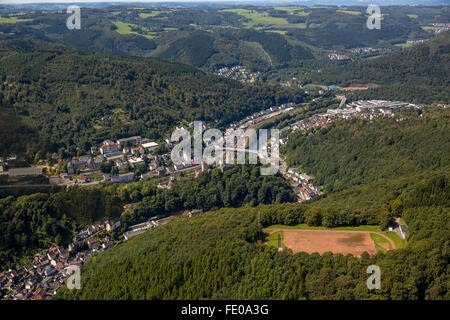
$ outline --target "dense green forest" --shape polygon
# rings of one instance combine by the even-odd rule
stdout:
[[[326,198],[309,204],[297,205],[288,204],[235,209],[223,209],[189,218],[180,218],[164,226],[139,236],[99,255],[82,269],[82,290],[69,290],[65,287],[58,291],[56,298],[71,299],[289,299],[448,299],[448,246],[450,221],[448,195],[449,189],[448,170],[432,178],[424,177],[420,182],[403,180],[402,184],[406,191],[401,190],[396,200],[402,202],[402,206],[395,206],[395,215],[400,214],[410,226],[408,245],[404,248],[371,256],[365,254],[360,258],[349,255],[326,253],[322,255],[301,253],[293,254],[288,249],[280,253],[274,248],[261,243],[262,234],[261,227],[275,223],[300,223],[309,222],[311,212],[317,212]],[[352,193],[335,193],[336,198],[362,206],[369,206],[373,203],[382,203],[383,199],[378,198],[379,189],[366,185],[356,187]],[[382,273],[382,290],[368,290],[366,268],[373,264],[380,266]],[[345,208],[337,206],[335,212],[346,212]],[[361,198],[359,193],[366,193],[366,198]],[[261,224],[258,224],[258,211],[261,217]]]
[[[154,58],[138,58],[85,54],[64,46],[32,41],[11,40],[0,42],[0,73],[2,81],[0,95],[0,110],[6,109],[21,119],[26,127],[38,131],[40,146],[35,146],[34,139],[16,141],[33,158],[39,148],[56,153],[61,147],[76,155],[78,151],[83,152],[105,139],[113,139],[134,135],[141,135],[151,139],[167,138],[174,127],[183,121],[201,120],[214,123],[218,128],[252,113],[276,105],[288,102],[302,102],[306,94],[300,89],[290,89],[266,85],[260,86],[246,85],[203,72],[186,65],[169,62]]]
[[[418,114],[415,110],[407,119],[400,121],[393,119],[387,119],[340,121],[333,123],[327,127],[314,132],[291,134],[286,146],[282,151],[286,156],[287,163],[292,166],[299,166],[314,176],[316,184],[323,185],[327,192],[344,189],[350,186],[401,176],[407,174],[419,173],[430,168],[441,168],[450,166],[450,144],[449,113],[448,109],[426,108]]]
[[[23,152],[24,142],[27,144],[37,144],[39,141],[37,135],[37,133],[35,129],[23,123],[20,118],[14,114],[14,111],[0,106],[0,155],[4,155],[12,153],[19,154]]]
[[[297,65],[305,60],[310,60],[315,58],[310,49],[305,46],[297,44],[292,44],[281,35],[277,33],[272,33],[254,30],[240,29],[234,29],[226,30],[218,30],[212,34],[210,32],[202,31],[189,32],[187,35],[167,44],[158,56],[204,68],[208,70],[216,70],[222,66],[244,65],[253,70],[258,70],[265,71],[274,66],[279,66]]]
[[[66,245],[72,240],[73,233],[81,227],[105,217],[121,217],[121,231],[125,231],[129,225],[142,222],[153,216],[165,216],[192,209],[201,209],[205,211],[227,207],[255,206],[262,204],[293,202],[295,197],[288,183],[278,176],[259,176],[259,166],[237,166],[222,173],[218,168],[209,173],[201,173],[197,179],[188,178],[175,182],[170,189],[157,188],[155,181],[149,180],[120,186],[112,185],[80,188],[76,187],[66,191],[47,194],[39,193],[15,198],[11,196],[0,200],[0,264],[3,269],[16,264],[22,258],[33,253],[37,250],[48,248],[53,244]],[[135,208],[124,212],[123,205],[135,202]]]

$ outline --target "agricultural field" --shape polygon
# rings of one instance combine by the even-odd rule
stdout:
[[[129,34],[134,34],[138,35],[151,39],[155,38],[157,33],[153,32],[152,32],[149,34],[141,34],[137,32],[131,30],[132,27],[136,27],[136,25],[134,24],[126,23],[118,21],[113,22],[113,23],[117,28],[116,32],[117,31],[120,34],[124,35]]]
[[[34,19],[20,19],[16,17],[1,17],[0,15],[0,24],[5,23],[16,23],[32,21]]]
[[[170,11],[151,11],[153,12],[145,13],[139,13],[139,17],[144,19],[150,17],[155,17],[161,14],[168,13],[172,12]]]
[[[361,13],[360,11],[356,11],[344,10],[336,10],[336,12],[344,13],[347,14],[356,15],[360,15]]]
[[[306,16],[310,14],[311,12],[300,11],[306,8],[298,7],[285,7],[279,6],[281,7],[272,7],[276,10],[282,11],[286,11],[292,14],[303,16]]]
[[[440,29],[439,27],[429,26],[422,26],[421,28],[426,31],[432,30],[436,30]]]
[[[266,12],[260,12],[252,10],[242,9],[225,9],[221,11],[228,12],[233,12],[241,15],[250,20],[250,21],[245,23],[245,26],[251,28],[260,25],[287,25],[290,23],[284,18],[272,17]]]
[[[331,229],[323,227],[315,227],[301,224],[294,226],[272,225],[264,231],[269,234],[267,238],[267,244],[270,246],[278,247],[278,233],[282,234],[283,247],[291,249],[295,253],[299,252],[316,253],[322,254],[326,252],[330,252],[344,254],[351,254],[355,256],[361,256],[364,251],[370,254],[385,252],[404,246],[404,240],[399,238],[393,231],[388,235],[381,232],[378,226],[370,226],[340,227]]]
[[[402,48],[407,48],[412,46],[412,44],[404,43],[400,43],[402,44],[396,44],[394,45]]]

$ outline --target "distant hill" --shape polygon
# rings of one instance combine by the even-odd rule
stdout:
[[[254,71],[269,71],[291,68],[309,69],[315,65],[329,62],[326,53],[330,50],[344,51],[357,47],[368,47],[398,49],[394,44],[401,44],[409,40],[430,38],[434,32],[431,24],[446,21],[447,12],[445,6],[395,6],[383,7],[383,26],[381,30],[369,30],[366,26],[366,6],[322,6],[318,7],[294,6],[227,6],[223,4],[201,4],[182,7],[149,8],[145,5],[137,7],[130,4],[126,6],[89,6],[82,9],[82,30],[67,30],[66,25],[67,13],[56,4],[53,12],[45,6],[49,11],[24,11],[19,17],[7,15],[17,13],[20,9],[8,6],[0,7],[0,39],[30,39],[76,46],[89,49],[98,53],[120,55],[147,56],[158,56],[189,64],[210,71],[225,66],[242,65]]]
[[[157,54],[158,56],[204,68],[210,70],[214,70],[224,66],[236,65],[238,64],[246,66],[253,70],[267,70],[273,67],[292,65],[301,61],[315,59],[314,55],[310,49],[304,46],[290,43],[280,34],[251,30],[242,29],[240,30],[224,30],[213,33],[202,31],[196,31],[178,39],[165,45],[165,49],[161,49]]]
[[[378,93],[380,97],[410,100],[425,102],[441,101],[447,104],[450,98],[449,93],[450,80],[448,76],[450,72],[450,30],[424,43],[406,49],[401,52],[389,55],[373,58],[359,60],[342,66],[333,67],[311,74],[311,81],[318,81],[325,84],[335,84],[346,86],[356,83],[360,84],[375,83],[382,87],[368,92],[361,92],[356,95],[360,97],[376,97]]]
[[[215,123],[219,127],[262,109],[289,101],[298,102],[303,101],[304,95],[303,90],[266,86],[251,86],[206,73],[192,67],[155,58],[126,57],[90,54],[60,45],[22,40],[0,41],[0,76],[3,81],[0,97],[6,108],[14,108],[16,114],[25,122],[39,132],[40,142],[54,150],[60,147],[72,150],[88,150],[90,146],[108,138],[112,139],[137,134],[156,139],[168,136],[169,130],[184,121],[202,120]]]

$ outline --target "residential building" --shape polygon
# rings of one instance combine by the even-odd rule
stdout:
[[[111,178],[111,182],[114,183],[123,183],[132,182],[134,179],[134,174],[133,172],[129,172],[131,173],[127,173],[118,175],[112,175]]]
[[[117,144],[120,145],[128,144],[131,145],[138,145],[142,143],[143,138],[140,136],[132,136],[134,137],[124,138],[117,140]]]
[[[110,140],[105,140],[100,148],[101,153],[105,155],[111,154],[114,153],[120,153],[120,149],[119,145]]]
[[[149,143],[142,144],[142,147],[147,150],[150,151],[156,149],[158,146],[158,144],[154,142],[147,142]]]

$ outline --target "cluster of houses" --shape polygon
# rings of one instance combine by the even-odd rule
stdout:
[[[260,72],[252,72],[243,66],[238,65],[230,68],[228,67],[224,67],[218,70],[215,74],[236,80],[237,80],[243,83],[253,83],[256,81],[260,74]]]
[[[119,167],[119,169],[128,162],[134,166],[135,164],[144,163],[143,159],[139,157],[141,154],[145,154],[157,148],[158,144],[150,141],[140,136],[134,136],[128,138],[120,139],[115,142],[109,139],[102,142],[99,148],[95,147],[91,147],[91,153],[96,155],[94,156],[83,156],[69,160],[67,164],[68,174],[73,174],[78,169],[86,169],[97,170],[100,163],[110,160],[114,161]]]
[[[157,148],[159,145],[139,136],[134,136],[128,138],[120,139],[115,142],[111,140],[106,140],[98,147],[92,147],[91,150],[92,155],[86,155],[72,158],[67,160],[67,175],[63,173],[59,179],[54,179],[56,184],[61,184],[70,185],[72,180],[71,175],[81,173],[76,180],[79,183],[86,183],[91,181],[87,177],[89,174],[99,170],[100,164],[111,160],[116,168],[117,166],[118,171],[129,165],[132,169],[141,164],[149,165],[150,171],[157,169],[161,156],[149,154],[149,152]],[[113,183],[130,182],[134,180],[134,172],[112,175],[108,174],[104,175],[102,182],[109,182]],[[156,176],[160,176],[162,170],[156,170],[159,172],[153,172]]]
[[[267,109],[258,112],[246,117],[245,118],[230,125],[229,130],[233,130],[239,128],[244,130],[250,126],[254,125],[264,120],[266,120],[274,116],[279,114],[281,112],[288,112],[293,110],[294,102],[289,102],[291,103],[286,103],[279,106],[273,106]]]
[[[148,152],[153,150],[159,146],[156,142],[151,142],[139,136],[134,137],[119,139],[116,143],[106,139],[99,148],[92,148],[91,152],[100,154],[92,156],[87,156],[75,157],[67,161],[67,174],[63,173],[56,177],[51,177],[50,181],[54,184],[67,185],[73,185],[75,182],[83,184],[88,183],[90,184],[103,182],[106,183],[126,183],[134,181],[136,178],[145,179],[156,177],[172,176],[174,173],[190,169],[202,168],[202,172],[205,170],[204,165],[195,164],[186,154],[186,160],[179,164],[172,164],[171,159],[170,151],[173,147],[172,140],[166,140],[165,148],[170,152],[159,154],[152,154]],[[130,166],[133,171],[120,174],[103,174],[101,180],[92,182],[88,177],[99,169],[100,164],[106,161],[111,161],[114,167],[119,171],[125,167]],[[139,165],[143,165],[147,167],[146,173],[141,173],[138,177],[133,170]],[[161,184],[161,187],[169,187],[173,181],[167,181],[167,185]],[[71,176],[77,174],[75,179]]]
[[[409,40],[405,43],[407,44],[412,45],[414,45],[423,43],[428,40],[423,39],[420,39],[418,40]]]
[[[356,55],[363,55],[372,54],[376,55],[380,54],[384,54],[392,51],[392,49],[390,48],[383,48],[365,47],[357,47],[359,48],[355,48],[351,49],[351,53],[352,53]]]
[[[51,248],[44,252],[36,254],[31,262],[22,266],[18,266],[13,270],[11,269],[0,274],[0,292],[6,293],[1,299],[8,300],[36,300],[45,299],[53,296],[60,287],[64,285],[67,279],[72,273],[73,268],[81,268],[83,264],[91,260],[97,253],[108,249],[114,246],[118,242],[111,239],[106,232],[112,232],[120,226],[120,219],[104,219],[82,230],[74,236],[74,240],[67,249],[57,246]],[[97,236],[101,233],[105,235],[101,237]]]
[[[363,54],[375,52],[380,51],[380,48],[364,47],[357,47],[359,48],[355,48],[351,49],[351,52],[357,54]]]
[[[314,186],[312,182],[314,178],[304,173],[299,172],[296,168],[289,168],[286,173],[283,174],[283,177],[290,180],[292,186],[295,194],[296,194],[298,202],[302,202],[323,194],[322,190],[316,186]]]
[[[339,109],[328,109],[327,112],[315,115],[306,120],[301,120],[291,125],[291,131],[294,132],[306,130],[316,127],[325,127],[330,123],[337,120],[342,119],[346,120],[354,118],[363,119],[373,119],[381,117],[394,117],[393,109],[410,108],[420,108],[420,105],[405,102],[378,100],[360,100],[347,104],[345,108]]]
[[[450,23],[434,23],[433,25],[434,29],[435,27],[434,32],[437,34],[447,31],[450,29]]]
[[[351,59],[346,55],[333,53],[331,54],[329,54],[328,57],[330,60],[339,60],[339,61],[343,60],[347,60]]]

